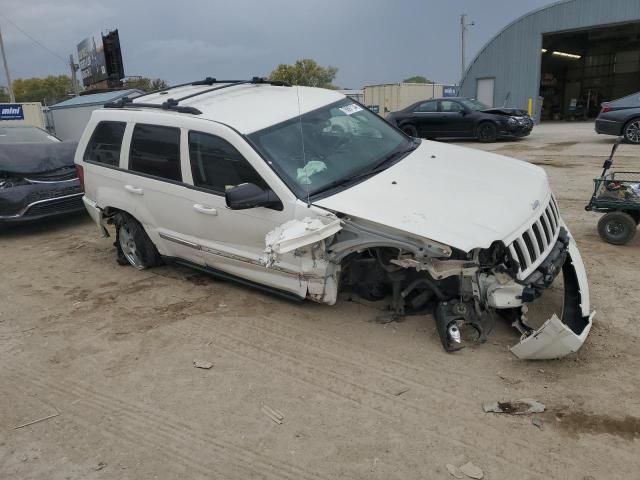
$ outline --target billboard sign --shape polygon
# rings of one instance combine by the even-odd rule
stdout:
[[[86,86],[108,79],[108,75],[104,50],[102,34],[98,33],[99,34],[86,38],[77,45],[79,63],[83,84]]]
[[[24,120],[24,115],[23,106],[20,104],[0,104],[0,121],[5,120]]]
[[[456,97],[458,94],[457,87],[455,86],[443,86],[443,97]]]

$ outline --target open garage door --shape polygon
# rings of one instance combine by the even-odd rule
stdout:
[[[542,120],[579,119],[587,119],[597,116],[602,102],[609,101],[640,91],[640,22],[561,33],[543,34],[540,95],[543,99]]]

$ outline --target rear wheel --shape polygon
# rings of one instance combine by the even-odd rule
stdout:
[[[118,263],[122,265],[128,264],[140,270],[156,266],[161,264],[160,256],[155,246],[146,233],[140,223],[131,216],[123,212],[117,215],[114,222],[116,226],[116,245],[118,256]]]
[[[635,144],[640,144],[640,118],[635,118],[630,121],[625,125],[624,130],[624,137],[627,142]]]
[[[623,212],[618,211],[605,214],[598,222],[598,232],[602,239],[609,243],[616,245],[623,245],[629,242],[635,236],[637,224],[633,217]]]
[[[484,143],[495,142],[497,138],[497,129],[495,123],[485,121],[479,124],[477,128],[477,137],[480,142]]]
[[[408,125],[403,125],[401,128],[404,133],[412,137],[417,138],[418,138],[418,132],[415,126],[410,124],[406,124]]]

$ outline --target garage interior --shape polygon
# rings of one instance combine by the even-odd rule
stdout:
[[[540,95],[543,99],[541,120],[585,120],[597,117],[602,102],[613,100],[640,91],[640,22],[569,32],[543,34]]]

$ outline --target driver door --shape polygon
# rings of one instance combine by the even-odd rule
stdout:
[[[229,129],[218,125],[213,125],[203,129],[190,128],[187,132],[185,146],[186,152],[185,179],[193,185],[188,194],[193,207],[189,213],[197,225],[200,248],[206,266],[257,283],[289,292],[301,297],[306,296],[306,282],[300,279],[300,259],[291,254],[283,256],[277,268],[265,268],[264,263],[265,238],[268,232],[294,218],[295,206],[295,197],[283,187],[279,180],[244,140]],[[252,183],[264,189],[272,189],[283,204],[280,210],[260,207],[243,210],[231,210],[226,206],[225,189],[244,183]]]

